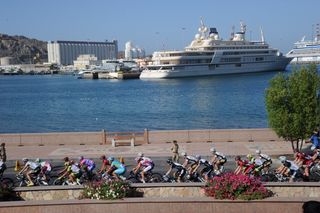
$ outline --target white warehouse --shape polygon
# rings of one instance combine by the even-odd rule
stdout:
[[[88,54],[96,56],[98,60],[109,59],[116,59],[118,54],[118,43],[116,39],[111,42],[102,42],[80,41],[49,41],[47,45],[48,53],[48,62],[53,64],[64,65],[72,65],[74,60],[80,55]]]

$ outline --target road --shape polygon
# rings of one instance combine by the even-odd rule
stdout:
[[[165,174],[169,167],[166,161],[169,157],[154,157],[151,159],[155,162],[155,167],[153,171],[161,174]],[[15,175],[16,177],[17,172],[15,170],[15,161],[8,161],[7,164],[8,167],[4,174],[4,177],[9,177],[16,181],[17,181]],[[64,161],[55,159],[53,160],[48,160],[52,163],[53,167],[53,170],[51,175],[57,175],[58,171],[61,171],[63,168],[63,162]],[[136,163],[132,157],[129,157],[124,159],[125,163],[127,167],[127,171],[125,176],[127,176],[131,170],[135,167]],[[234,171],[236,167],[234,159],[234,157],[232,156],[227,157],[228,160],[225,165],[225,169],[228,171]],[[95,171],[97,171],[101,166],[101,160],[99,159],[92,159],[96,162],[96,166]],[[274,158],[272,168],[276,168],[280,164]],[[209,157],[207,156],[203,158],[209,159]],[[180,159],[180,163],[182,163],[182,159]]]

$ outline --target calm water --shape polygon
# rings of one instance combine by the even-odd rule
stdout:
[[[268,86],[268,82],[277,72],[269,72],[267,73],[249,74],[196,78],[157,80],[148,81],[142,80],[82,80],[69,76],[56,75],[52,76],[0,76],[0,133],[39,132],[74,131],[99,131],[103,129],[110,131],[141,131],[145,128],[154,130],[185,129],[230,128],[243,128],[268,127],[264,100],[265,90]]]

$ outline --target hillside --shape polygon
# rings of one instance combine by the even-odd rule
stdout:
[[[34,39],[32,39],[22,36],[12,36],[4,34],[0,34],[0,57],[4,57],[9,56],[14,58],[17,64],[18,63],[35,63],[40,62],[47,61],[47,42],[42,41]]]

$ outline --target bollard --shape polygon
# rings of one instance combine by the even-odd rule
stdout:
[[[18,171],[22,170],[21,169],[21,168],[19,160],[16,160],[15,169],[13,170]]]

